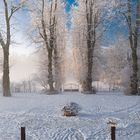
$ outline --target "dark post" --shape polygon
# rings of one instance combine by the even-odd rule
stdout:
[[[111,129],[111,140],[116,140],[116,133],[115,135],[116,131],[116,125],[118,124],[114,123],[116,122],[110,121],[107,123]]]
[[[115,126],[111,126],[111,140],[116,140],[115,134],[116,128]]]
[[[21,127],[21,140],[26,140],[25,129],[25,127]]]

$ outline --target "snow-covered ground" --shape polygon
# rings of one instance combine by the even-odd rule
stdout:
[[[110,140],[110,129],[107,123],[110,119],[117,123],[116,134],[116,140],[140,140],[140,96],[126,96],[120,93],[103,93],[103,92],[96,95],[86,95],[79,93],[65,93],[57,95],[51,95],[29,94],[16,94],[11,97],[5,98],[1,96],[0,99],[0,140],[20,140],[20,127],[25,125],[26,129],[27,140]],[[82,109],[78,117],[63,117],[61,110],[63,106],[71,101],[79,104],[82,108]]]

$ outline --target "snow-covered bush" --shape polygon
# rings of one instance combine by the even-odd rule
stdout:
[[[84,94],[96,94],[97,89],[96,88],[95,86],[92,86],[92,90],[90,91],[86,91],[82,90],[81,92]]]
[[[81,108],[78,104],[74,102],[71,102],[69,103],[63,107],[62,112],[63,110],[63,115],[66,116],[77,116],[78,115],[80,110],[81,110]]]

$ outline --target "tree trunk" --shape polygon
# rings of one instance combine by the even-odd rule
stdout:
[[[53,80],[53,74],[52,61],[52,52],[53,52],[52,48],[49,48],[48,51],[48,82],[50,90],[50,91],[54,91]]]
[[[94,2],[92,1],[90,1],[86,0],[86,12],[87,28],[87,71],[85,80],[82,85],[82,87],[84,91],[85,92],[89,93],[93,93],[92,84],[92,77],[93,61],[93,53],[95,45],[96,36],[95,27],[95,23],[93,22],[96,22],[92,19],[94,18],[93,13],[93,6]]]
[[[136,9],[135,7],[136,13],[136,20],[135,25],[136,25],[133,31],[132,22],[132,15],[131,4],[130,0],[128,0],[128,18],[127,22],[128,20],[129,34],[129,40],[132,53],[131,55],[132,59],[132,74],[130,78],[130,94],[135,95],[138,93],[138,58],[137,54],[138,40],[138,34],[139,36],[138,32],[139,24],[138,26],[137,20],[139,13],[138,15],[139,11],[139,0],[136,1]]]
[[[133,95],[136,95],[138,92],[138,73],[137,75],[138,71],[138,62],[137,53],[137,49],[133,49],[132,54],[132,75],[130,79],[131,80],[130,83],[130,91],[131,89],[130,93]]]
[[[3,53],[4,57],[3,64],[3,96],[11,96],[10,89],[10,85],[9,70],[9,48],[5,46],[4,48],[3,46]]]
[[[62,88],[61,81],[61,67],[58,61],[59,61],[58,50],[57,51],[57,46],[55,46],[54,51],[54,62],[55,76],[55,89],[59,92],[61,92],[61,86]]]
[[[83,90],[86,91],[91,92],[92,90],[92,74],[93,60],[93,49],[88,48],[87,52],[88,50],[87,55],[88,55],[87,58],[88,56],[87,69],[87,73],[86,78],[83,84],[85,84],[83,86]],[[89,42],[88,45],[90,42],[89,40]]]

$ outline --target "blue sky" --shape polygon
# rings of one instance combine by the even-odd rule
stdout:
[[[71,8],[71,7],[75,2],[75,0],[66,0],[67,4],[66,7],[66,12],[70,12]]]
[[[66,7],[65,8],[67,9],[65,9],[68,15],[67,18],[67,25],[66,25],[69,30],[70,30],[72,25],[71,20],[71,7],[74,5],[76,5],[76,0],[66,0]]]

